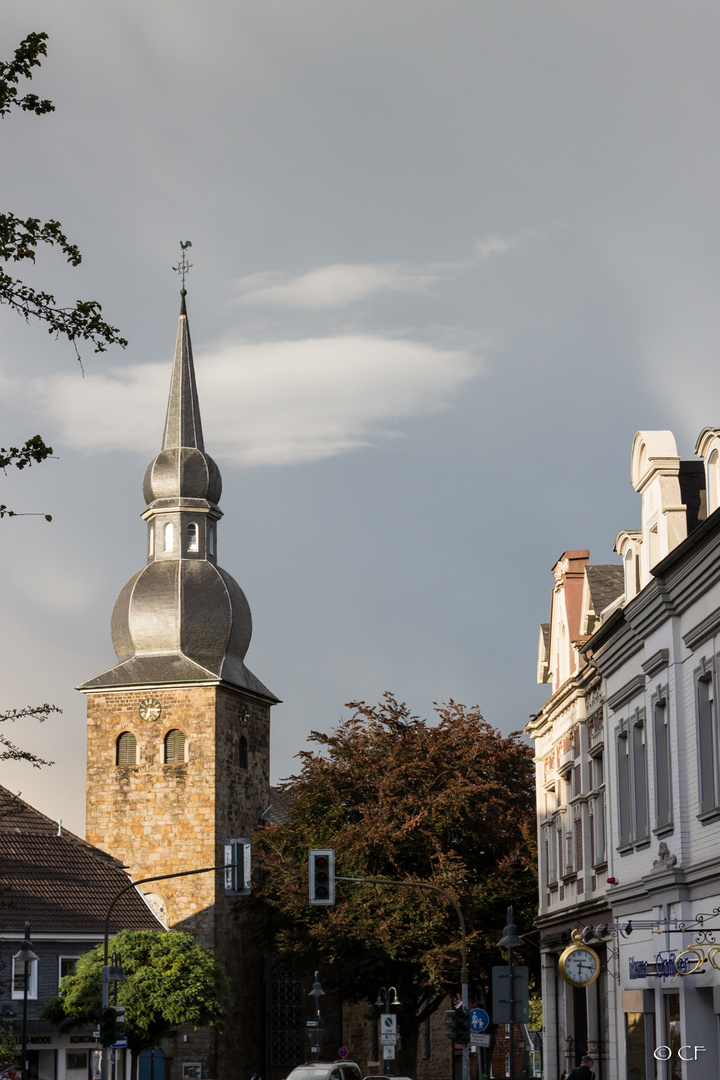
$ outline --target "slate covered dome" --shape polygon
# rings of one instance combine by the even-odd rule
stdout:
[[[211,457],[199,449],[183,447],[162,450],[147,467],[143,482],[143,495],[148,506],[157,499],[176,498],[203,499],[218,504],[222,490],[222,482],[219,469]]]
[[[222,514],[218,506],[222,485],[219,469],[204,448],[187,314],[183,295],[162,448],[144,473],[143,492],[147,506],[142,516],[148,524],[148,562],[125,586],[116,600],[111,623],[111,633],[118,664],[80,689],[163,683],[225,681],[273,701],[277,700],[243,664],[252,634],[251,611],[241,587],[216,562],[216,530]]]

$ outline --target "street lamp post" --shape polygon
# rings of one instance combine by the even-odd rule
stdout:
[[[390,1014],[391,1007],[396,1007],[402,1005],[398,998],[397,990],[394,986],[389,988],[381,987],[378,992],[378,997],[375,1004],[376,1008],[383,1009],[386,1014]],[[394,1072],[393,1063],[395,1058],[385,1058],[384,1044],[383,1043],[384,1071],[384,1076],[393,1076]],[[392,1001],[390,999],[390,994],[394,995]],[[396,1041],[395,1046],[398,1046]]]
[[[314,998],[315,1012],[314,1027],[310,1028],[310,1036],[312,1052],[317,1055],[317,1061],[320,1057],[320,1049],[324,1038],[325,1032],[321,1025],[320,998],[325,995],[319,980],[319,971],[316,971],[313,986],[307,995]]]
[[[29,984],[29,965],[38,960],[38,956],[34,953],[30,940],[30,924],[28,920],[25,924],[25,937],[21,945],[19,952],[15,954],[13,958],[16,963],[23,962],[24,968],[23,1006],[22,1021],[22,1051],[21,1080],[27,1080],[27,1042],[28,1038],[27,1023],[28,994]]]
[[[503,936],[498,943],[498,947],[507,949],[508,955],[508,985],[509,993],[508,997],[509,1011],[510,1069],[510,1080],[515,1080],[514,1030],[515,1018],[514,974],[513,961],[513,948],[521,947],[524,943],[518,932],[513,920],[513,906],[507,906],[507,922]]]

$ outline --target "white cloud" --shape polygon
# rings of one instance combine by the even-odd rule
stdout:
[[[433,270],[402,263],[383,263],[347,264],[339,263],[311,271],[294,277],[280,271],[266,271],[245,276],[238,281],[239,297],[242,303],[305,310],[339,309],[361,301],[374,294],[383,292],[402,291],[417,292],[425,289],[438,279]]]
[[[309,311],[341,309],[360,302],[373,295],[392,292],[422,292],[449,273],[471,269],[477,258],[486,259],[505,252],[538,234],[529,231],[507,237],[491,235],[476,243],[474,257],[464,261],[418,265],[403,262],[387,263],[338,263],[293,276],[284,272],[271,270],[254,273],[240,278],[237,283],[238,299],[242,304]]]
[[[368,335],[350,335],[325,338],[259,343],[226,343],[195,361],[208,450],[220,460],[243,465],[299,463],[336,455],[396,433],[402,420],[448,407],[457,388],[477,374],[478,364],[468,350],[438,348],[427,344]],[[169,379],[169,364],[134,365],[87,377],[80,384],[76,378],[66,375],[34,380],[35,395],[58,424],[64,441],[84,451],[135,450],[149,457],[159,448]]]
[[[497,236],[489,236],[483,240],[477,242],[476,248],[477,254],[482,258],[488,258],[495,254],[505,253],[514,243],[513,239],[502,238]]]
[[[495,235],[490,235],[476,243],[475,248],[476,252],[482,259],[486,259],[498,254],[504,253],[512,248],[517,246],[527,240],[537,238],[539,234],[537,232],[529,231],[507,237],[502,237]]]

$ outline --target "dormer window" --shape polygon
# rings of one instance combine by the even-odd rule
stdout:
[[[188,552],[198,552],[199,548],[199,532],[197,523],[192,522],[187,525],[188,545]]]
[[[709,456],[707,464],[708,513],[711,513],[720,507],[720,454],[717,449],[714,449]]]
[[[627,552],[625,558],[625,579],[626,601],[632,599],[639,591],[639,560],[635,551],[630,547]]]
[[[164,528],[164,550],[168,552],[173,550],[174,538],[174,530],[172,522],[168,522]]]
[[[660,543],[657,523],[649,529],[648,537],[649,539],[649,565],[652,569],[660,559]]]

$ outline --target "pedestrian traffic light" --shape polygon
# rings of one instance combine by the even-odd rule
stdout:
[[[116,1006],[112,1009],[115,1015],[115,1028],[114,1032],[116,1041],[126,1036],[126,1015],[125,1007],[121,1006]]]
[[[452,1010],[446,1010],[445,1014],[446,1018],[446,1036],[453,1042],[457,1042],[456,1012],[453,1008]]]
[[[311,849],[309,855],[309,900],[311,905],[333,905],[335,901],[334,849]]]
[[[105,1046],[111,1045],[115,1040],[115,1032],[116,1014],[113,1008],[107,1007],[102,1011],[100,1025],[100,1037],[101,1043]]]
[[[470,1036],[469,1013],[467,1009],[460,1008],[456,1010],[456,1024],[457,1042],[461,1043],[465,1045],[469,1043]]]
[[[251,857],[251,844],[248,838],[226,840],[224,847],[225,881],[224,891],[226,895],[250,895],[252,870]]]

